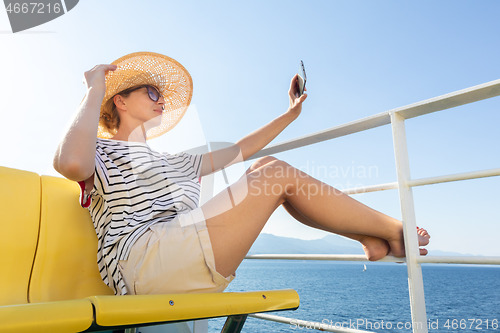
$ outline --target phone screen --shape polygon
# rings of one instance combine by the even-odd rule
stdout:
[[[299,97],[303,95],[305,87],[306,81],[306,77],[305,68],[302,60],[301,59],[298,75],[298,81],[297,81]]]

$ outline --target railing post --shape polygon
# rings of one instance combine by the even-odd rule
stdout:
[[[413,196],[411,187],[408,184],[410,178],[409,159],[408,154],[404,120],[403,116],[395,112],[391,112],[391,119],[398,185],[403,224],[406,256],[411,314],[414,333],[428,333],[425,299],[421,267],[418,261],[419,252],[418,239],[416,232],[416,221]]]

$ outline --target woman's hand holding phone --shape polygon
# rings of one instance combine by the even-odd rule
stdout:
[[[305,68],[302,60],[301,59],[298,75],[297,86],[297,90],[298,94],[295,96],[298,97],[302,96],[305,90],[306,78]]]
[[[301,74],[297,74],[292,78],[289,91],[289,97],[290,105],[287,113],[293,114],[296,117],[298,117],[301,111],[302,106],[302,102],[307,98],[307,94],[303,92],[308,90],[305,87],[305,73],[304,66],[301,60],[301,67],[299,73]]]

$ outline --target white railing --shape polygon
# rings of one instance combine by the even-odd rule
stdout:
[[[264,259],[287,260],[318,260],[341,261],[368,261],[364,255],[332,254],[257,254],[253,255],[247,255],[244,259]],[[420,263],[438,263],[461,264],[477,264],[500,265],[500,256],[427,256],[425,257],[419,257],[417,261]],[[407,258],[402,258],[391,256],[387,256],[377,261],[380,262],[386,262],[405,263]]]
[[[482,100],[500,95],[500,80],[493,81],[381,113],[315,133],[273,145],[262,150],[249,159],[253,159],[282,152],[385,125],[391,124],[392,128],[397,178],[397,182],[369,186],[345,190],[345,194],[352,194],[393,189],[398,188],[404,229],[404,237],[406,253],[406,258],[397,258],[388,256],[379,261],[403,262],[407,264],[411,313],[414,333],[427,333],[427,319],[421,267],[420,263],[480,264],[500,264],[500,257],[451,257],[447,256],[439,257],[424,257],[418,256],[418,244],[412,187],[461,180],[495,176],[500,176],[500,168],[412,180],[410,176],[409,162],[404,120]],[[264,255],[248,255],[245,259],[296,259],[366,261],[365,257],[361,255],[319,255],[268,254]],[[258,318],[291,324],[295,319],[262,314],[252,316]],[[343,328],[322,327],[318,329],[334,332],[362,332]]]

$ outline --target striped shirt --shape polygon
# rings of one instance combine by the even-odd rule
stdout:
[[[118,267],[118,261],[127,259],[133,244],[152,224],[171,221],[177,214],[189,211],[199,206],[200,186],[199,180],[202,154],[179,153],[175,154],[154,152],[146,143],[132,142],[98,138],[96,146],[94,185],[89,194],[90,203],[88,207],[98,239],[97,264],[103,281],[114,290],[117,295],[127,294],[126,287]],[[87,200],[80,200],[81,206]]]

